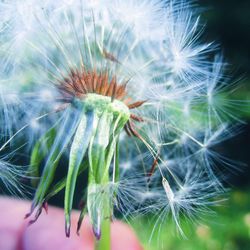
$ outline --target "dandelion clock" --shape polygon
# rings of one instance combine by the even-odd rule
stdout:
[[[31,0],[19,1],[0,1],[1,80],[0,85],[1,103],[0,107],[1,129],[5,143],[2,148],[22,140],[30,161],[27,171],[34,189],[34,194],[31,208],[26,216],[31,224],[35,222],[52,197],[64,189],[65,234],[69,238],[71,230],[71,212],[75,201],[79,194],[76,186],[80,186],[82,204],[77,231],[80,232],[82,220],[88,214],[96,241],[96,249],[110,249],[110,225],[116,214],[129,218],[137,215],[154,214],[155,226],[152,234],[156,233],[156,227],[171,214],[178,232],[184,235],[179,215],[183,214],[192,217],[197,211],[204,211],[207,205],[215,203],[214,197],[224,191],[217,164],[229,166],[231,162],[214,149],[218,143],[232,136],[232,128],[227,124],[231,118],[238,119],[230,113],[230,101],[226,98],[221,102],[217,96],[229,87],[226,78],[223,74],[224,64],[215,44],[211,42],[203,43],[201,39],[203,27],[199,20],[197,7],[188,1],[132,0],[102,0],[42,1]],[[0,163],[0,169],[12,169],[4,158]],[[57,173],[64,173],[59,179]]]

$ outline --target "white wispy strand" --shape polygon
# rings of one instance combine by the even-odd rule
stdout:
[[[14,159],[13,160],[15,152],[16,153],[15,151],[11,153],[7,154],[3,153],[6,149],[8,143],[6,142],[2,136],[0,136],[0,143],[1,141],[0,147],[0,191],[8,192],[13,195],[20,196],[24,197],[25,193],[25,186],[21,183],[21,179],[26,178],[27,170],[26,172],[25,167],[16,165],[12,163]],[[1,189],[1,187],[4,188],[5,189]]]

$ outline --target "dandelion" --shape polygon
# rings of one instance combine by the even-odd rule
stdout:
[[[77,230],[79,232],[84,215],[89,214],[97,244],[98,249],[107,249],[110,245],[110,222],[117,209],[126,216],[151,212],[160,214],[157,222],[162,221],[170,211],[178,229],[182,233],[179,214],[183,212],[191,216],[196,211],[212,204],[211,198],[221,191],[215,187],[221,185],[210,162],[219,155],[212,147],[231,133],[224,120],[224,112],[217,111],[207,93],[213,98],[217,82],[223,78],[219,61],[210,61],[211,56],[215,54],[212,43],[202,44],[198,42],[201,32],[199,21],[192,6],[184,1],[132,0],[125,3],[121,1],[94,1],[76,0],[59,4],[47,0],[42,6],[29,0],[29,20],[24,20],[25,26],[8,20],[21,20],[28,9],[23,2],[15,1],[15,7],[23,3],[24,12],[9,10],[10,2],[2,2],[4,18],[1,22],[1,38],[4,42],[1,51],[8,46],[8,53],[1,52],[4,56],[3,75],[8,76],[8,81],[18,85],[18,100],[25,104],[21,107],[22,115],[15,120],[16,109],[6,108],[6,101],[2,101],[1,111],[9,117],[0,125],[15,129],[15,133],[9,133],[10,138],[24,137],[31,150],[29,172],[33,175],[32,183],[36,190],[30,211],[26,217],[34,216],[30,223],[36,221],[50,198],[65,188],[64,204],[66,236],[70,237],[71,215],[77,182],[80,181],[84,194],[82,198],[82,207]],[[62,163],[66,157],[68,166],[67,174],[59,180],[55,180],[55,174],[62,169]],[[13,42],[24,29],[25,35],[18,45],[25,49],[24,53],[16,53],[19,49]],[[84,171],[88,172],[88,180],[85,186],[79,178]],[[203,102],[207,104],[205,112],[196,107]],[[14,23],[17,27],[18,32],[12,32]],[[7,54],[13,55],[13,60],[9,58]]]

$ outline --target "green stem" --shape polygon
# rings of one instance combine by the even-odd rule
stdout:
[[[109,196],[110,194],[106,192],[104,192],[103,207],[102,206],[103,212],[103,220],[101,224],[101,237],[99,241],[97,242],[96,246],[96,250],[110,250],[111,248],[111,227],[110,223],[111,217],[111,206]],[[108,183],[109,179],[109,177],[108,173],[106,174],[104,174],[104,183]]]
[[[110,219],[109,217],[104,219],[102,224],[101,226],[101,230],[102,234],[100,240],[98,241],[96,241],[95,249],[98,250],[110,250],[111,248],[111,234],[110,236],[111,228],[110,223]]]

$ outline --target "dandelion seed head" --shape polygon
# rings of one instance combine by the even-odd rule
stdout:
[[[39,213],[50,197],[65,187],[65,227],[67,237],[70,232],[70,219],[76,183],[79,175],[88,167],[88,183],[83,200],[86,204],[96,238],[101,238],[101,225],[104,220],[113,216],[112,209],[102,209],[109,203],[126,216],[151,213],[159,215],[156,225],[171,213],[178,229],[182,234],[180,214],[185,213],[190,218],[198,211],[203,211],[207,205],[212,205],[211,198],[222,190],[219,173],[215,171],[218,161],[228,167],[234,164],[216,151],[216,145],[229,138],[239,129],[228,126],[229,118],[238,118],[231,114],[230,109],[235,103],[225,98],[224,94],[228,89],[227,79],[223,74],[224,63],[221,56],[215,56],[214,61],[209,60],[217,53],[212,42],[200,43],[203,28],[194,5],[186,1],[131,0],[127,1],[93,1],[78,0],[58,2],[49,1],[39,4],[34,0],[26,0],[23,2],[15,1],[13,6],[9,1],[0,3],[0,11],[4,17],[0,22],[1,51],[3,66],[1,74],[5,80],[0,82],[1,103],[0,107],[1,129],[6,136],[12,139],[23,137],[29,146],[32,155],[30,167],[38,167],[40,175],[34,177],[39,179],[29,217],[36,209]],[[61,167],[59,163],[63,156],[67,156],[68,171],[63,186],[60,182],[53,185],[55,171]],[[79,227],[83,218],[79,217]]]

